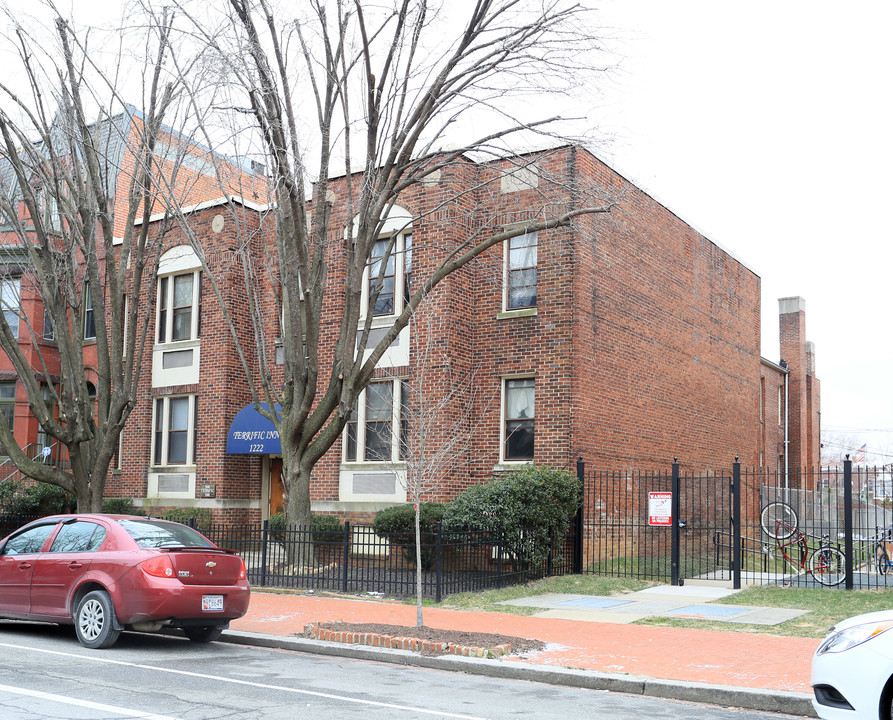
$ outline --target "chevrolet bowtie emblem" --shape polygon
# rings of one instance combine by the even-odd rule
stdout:
[[[216,562],[212,561],[210,561],[206,563],[206,567],[211,568],[217,567],[216,566]]]

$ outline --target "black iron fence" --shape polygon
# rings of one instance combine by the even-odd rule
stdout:
[[[204,533],[218,545],[236,550],[245,560],[250,582],[256,586],[324,590],[347,593],[415,597],[417,588],[415,536],[399,534],[383,538],[371,527],[346,523],[343,531],[320,532],[302,528],[273,531],[266,522],[262,524],[214,527]],[[421,534],[422,596],[439,601],[446,595],[488,589],[571,572],[573,556],[573,537],[553,539],[546,548],[538,548],[533,554],[519,551],[517,541],[500,532],[448,531],[438,527],[436,531]]]
[[[40,516],[29,516],[17,514],[0,514],[0,539],[4,537],[20,527],[34,520],[39,519]]]
[[[712,472],[685,472],[675,464],[663,471],[612,473],[579,471],[585,483],[581,528],[584,572],[652,579],[681,585],[686,579],[731,580],[734,584],[745,583],[833,587],[877,588],[893,585],[893,477],[888,469],[856,467],[848,461],[836,467],[780,473],[741,468],[737,462],[727,470]]]
[[[552,575],[584,573],[634,577],[681,585],[687,579],[727,580],[739,587],[741,583],[853,588],[879,588],[893,585],[893,470],[857,467],[848,461],[837,467],[781,473],[744,469],[736,462],[728,470],[689,473],[675,463],[660,472],[587,472],[581,461],[577,471],[582,483],[581,511],[567,537],[533,541],[534,533],[509,538],[499,532],[459,532],[442,529],[421,534],[422,596],[438,600],[449,594],[495,588]],[[219,545],[234,549],[244,557],[252,585],[408,597],[416,595],[416,551],[414,538],[399,534],[380,536],[371,527],[346,523],[342,531],[274,530],[267,523],[217,526],[201,530]],[[31,518],[0,517],[0,538]]]

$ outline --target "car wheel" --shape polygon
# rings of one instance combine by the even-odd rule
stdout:
[[[83,597],[78,606],[75,615],[75,629],[79,640],[82,645],[89,648],[98,649],[111,647],[117,640],[121,631],[115,628],[114,609],[110,596],[104,590],[96,590],[88,593]]]
[[[214,625],[216,626],[187,626],[183,628],[184,633],[192,642],[207,643],[216,640],[222,635],[223,627]]]

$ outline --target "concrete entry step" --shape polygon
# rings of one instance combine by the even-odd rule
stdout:
[[[682,586],[661,586],[617,596],[606,597],[568,594],[549,594],[505,601],[500,604],[526,607],[541,608],[534,616],[576,620],[616,623],[630,623],[649,617],[662,617],[707,620],[743,624],[776,625],[804,614],[809,611],[796,609],[710,604],[714,600],[724,598],[739,592],[730,588],[711,585],[686,585]]]

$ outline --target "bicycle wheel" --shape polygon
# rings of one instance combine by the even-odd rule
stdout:
[[[887,573],[889,565],[889,558],[883,544],[876,545],[875,559],[877,572],[883,575]]]
[[[829,586],[840,584],[845,579],[845,557],[843,552],[838,548],[830,546],[821,546],[813,552],[809,560],[810,571],[818,583]]]
[[[796,511],[789,504],[779,501],[774,501],[763,507],[760,517],[761,529],[770,537],[776,539],[787,539],[796,532],[798,525],[798,519]]]

